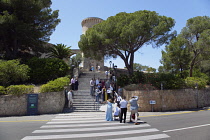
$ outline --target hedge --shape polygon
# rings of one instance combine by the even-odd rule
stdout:
[[[10,85],[10,86],[6,88],[7,94],[18,95],[32,93],[34,92],[34,86],[32,85]]]
[[[56,92],[64,90],[64,86],[68,85],[70,83],[70,79],[66,77],[60,77],[62,78],[58,78],[52,81],[50,81],[46,84],[42,85],[40,91],[41,93],[50,92]]]

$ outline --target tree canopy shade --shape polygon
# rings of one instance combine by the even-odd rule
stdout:
[[[89,57],[93,58],[98,59],[102,56],[109,57],[114,57],[118,56],[124,61],[125,65],[128,71],[131,76],[133,72],[134,54],[137,51],[144,45],[152,45],[153,47],[157,47],[162,45],[166,42],[173,37],[173,33],[171,33],[172,27],[174,26],[175,22],[172,18],[164,16],[160,16],[157,12],[151,11],[143,10],[145,11],[137,11],[133,13],[127,13],[123,12],[116,15],[112,16],[98,24],[95,25],[91,28],[87,30],[85,35],[82,35],[80,39],[79,44],[80,49],[84,52],[85,57]]]
[[[0,52],[3,56],[4,59],[11,59],[23,57],[23,54],[29,54],[29,52],[33,51],[35,55],[38,55],[38,52],[43,51],[43,46],[42,48],[43,43],[49,41],[50,36],[60,21],[58,18],[58,10],[52,11],[50,7],[51,5],[51,0],[1,0],[0,3]]]

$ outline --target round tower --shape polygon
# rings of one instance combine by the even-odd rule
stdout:
[[[104,59],[103,59],[100,61],[95,60],[88,58],[86,58],[82,61],[81,66],[82,67],[85,69],[86,69],[90,70],[92,66],[93,68],[94,66],[94,71],[96,71],[98,67],[99,66],[102,71],[104,68]],[[102,22],[103,20],[103,19],[95,17],[87,17],[89,18],[85,18],[81,23],[82,27],[82,34],[85,34],[86,31],[94,25]],[[84,55],[82,52],[82,57],[84,57]]]
[[[82,27],[82,34],[86,34],[84,33],[86,32],[88,28],[90,28],[94,25],[102,22],[103,20],[103,19],[95,17],[87,17],[89,18],[85,18],[81,23]]]

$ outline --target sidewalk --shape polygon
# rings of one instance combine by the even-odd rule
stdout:
[[[202,107],[204,108],[192,109],[181,111],[175,111],[159,112],[139,112],[139,117],[144,117],[159,116],[172,115],[179,114],[183,114],[195,112],[202,111],[210,110],[210,107]],[[107,107],[106,103],[105,105],[102,105],[100,109],[100,111],[105,112]],[[113,110],[115,110],[116,105],[114,105]],[[128,108],[128,113],[129,115],[130,111]]]
[[[0,123],[5,122],[31,122],[42,121],[44,122],[49,121],[59,114],[59,113],[57,114],[47,114],[31,116],[16,116],[4,117],[0,117]],[[191,109],[183,111],[176,111],[158,112],[139,112],[139,117],[141,118],[145,117],[160,116],[175,115],[180,114],[184,114],[196,112],[203,111],[209,111],[210,109],[210,107],[202,107],[204,108],[195,109]],[[92,112],[93,113],[99,114],[101,115],[105,115],[106,105],[104,105],[100,108],[101,112]],[[90,112],[72,112],[70,113],[62,113],[60,114],[67,115],[73,113],[79,113],[84,114],[88,113],[86,114],[92,113]],[[130,110],[128,110],[127,114],[130,114]]]

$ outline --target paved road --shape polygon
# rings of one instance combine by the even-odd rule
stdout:
[[[210,140],[210,124],[209,120],[210,116],[210,109],[203,111],[167,112],[163,113],[157,112],[154,113],[150,112],[140,112],[140,125],[135,125],[131,123],[120,124],[119,121],[115,121],[109,122],[105,121],[105,112],[78,113],[74,113],[51,115],[34,116],[24,117],[12,117],[0,118],[0,140],[34,140],[49,139],[60,140],[64,139],[81,140],[99,140],[103,139],[110,140],[148,140],[157,139],[180,140]]]
[[[115,121],[109,122],[105,121],[105,113],[101,112],[103,113],[95,112],[97,113],[89,113],[91,114],[83,113],[78,113],[62,114],[55,117],[52,121],[48,122],[40,128],[36,130],[29,136],[24,137],[22,140],[28,140],[51,139],[66,139],[93,140],[110,139],[120,140],[124,140],[131,139],[130,137],[133,136],[132,139],[136,139],[142,140],[155,138],[157,139],[164,138],[168,138],[169,136],[160,131],[156,128],[151,127],[151,125],[142,122],[142,124],[140,125],[135,125],[132,123],[119,123],[119,121]]]

